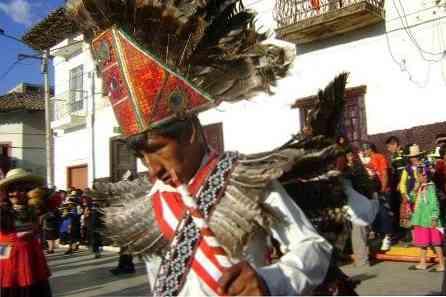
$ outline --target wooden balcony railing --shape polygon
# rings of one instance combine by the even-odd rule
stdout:
[[[300,43],[305,43],[353,30],[384,20],[384,0],[276,0],[273,16],[278,25],[277,31],[279,38]]]

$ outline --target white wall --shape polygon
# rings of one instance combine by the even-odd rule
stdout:
[[[300,128],[298,110],[292,111],[288,108],[296,99],[316,94],[317,90],[323,87],[340,72],[347,71],[351,73],[347,88],[366,84],[367,90],[365,97],[368,135],[437,122],[446,121],[446,61],[445,57],[438,62],[427,62],[422,59],[419,52],[401,27],[401,22],[392,1],[386,1],[386,22],[347,34],[311,44],[297,47],[297,56],[287,78],[279,82],[275,96],[261,96],[252,102],[243,102],[231,105],[225,104],[216,110],[203,113],[200,118],[204,124],[223,122],[225,149],[231,150],[236,149],[248,153],[271,149],[281,144]],[[441,51],[446,49],[446,18],[414,27],[411,30],[420,46],[429,51]],[[446,16],[445,8],[431,7],[435,1],[402,1],[408,18],[409,26]],[[261,1],[251,0],[246,2],[248,7],[254,2],[253,8],[260,12],[258,16],[259,25],[271,30],[276,26],[272,19],[272,11],[275,1]],[[388,34],[391,50],[399,64],[404,58],[406,65],[401,66],[393,61],[387,45],[386,31],[398,30]],[[425,58],[440,59],[441,55],[434,56],[425,54]]]
[[[12,143],[11,156],[15,162],[15,166],[24,168],[38,175],[45,176],[45,147],[44,124],[44,112],[14,111],[13,112],[3,113],[0,114],[0,143]]]
[[[46,177],[46,153],[45,130],[45,114],[42,110],[38,112],[24,112],[22,117],[23,123],[23,146],[27,148],[23,150],[24,168],[32,169],[33,173],[41,176]]]
[[[72,132],[66,133],[60,136],[56,136],[54,139],[54,155],[55,175],[54,179],[56,188],[67,189],[67,167],[75,166],[84,164],[88,164],[88,150],[89,146],[88,135],[86,128]]]
[[[16,111],[17,112],[0,113],[0,142],[4,142],[11,143],[12,146],[11,157],[18,160],[22,160],[23,156],[23,131],[22,112]],[[22,162],[19,162],[15,165],[20,166]]]
[[[95,156],[96,174],[96,178],[110,177],[110,139],[118,134],[113,131],[113,127],[119,127],[110,105],[106,107],[101,109],[96,110],[95,133]]]

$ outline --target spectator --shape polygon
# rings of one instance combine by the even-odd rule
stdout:
[[[1,195],[3,200],[1,204],[0,215],[0,296],[41,297],[49,297],[52,295],[49,283],[48,281],[50,274],[42,248],[37,236],[37,218],[32,209],[28,206],[27,201],[26,193],[30,190],[43,183],[43,179],[27,172],[23,169],[17,168],[9,171],[6,177],[0,181],[0,191],[6,193]]]
[[[78,243],[80,239],[80,219],[77,213],[76,208],[76,203],[72,201],[69,201],[63,204],[62,223],[60,229],[61,242],[68,245],[68,248],[65,254],[71,254],[78,249]]]
[[[101,244],[100,229],[100,213],[97,205],[95,202],[91,202],[86,210],[86,218],[88,243],[90,247],[95,255],[95,258],[101,258],[100,249]]]
[[[443,227],[443,219],[440,215],[439,209],[439,205],[434,185],[431,181],[431,174],[429,169],[423,165],[417,169],[420,182],[409,196],[414,205],[414,212],[411,219],[411,223],[414,228],[413,233],[413,244],[421,248],[420,262],[416,265],[410,267],[411,270],[427,270],[426,259],[427,248],[433,246],[439,259],[439,265],[431,271],[439,272],[443,272],[445,268],[443,253],[442,249],[443,241],[443,233],[438,229]]]
[[[417,174],[417,167],[422,165],[421,158],[422,154],[418,145],[414,144],[409,147],[409,154],[407,155],[408,163],[403,171],[400,179],[399,188],[401,195],[400,220],[400,225],[405,231],[405,236],[403,240],[406,242],[410,242],[410,233],[409,229],[411,228],[410,221],[412,210],[412,206],[410,201],[409,196],[415,189],[416,185],[419,181],[419,178]]]
[[[368,167],[372,179],[376,182],[378,182],[377,187],[378,196],[380,200],[380,208],[375,220],[374,225],[375,229],[384,236],[382,241],[381,250],[385,251],[390,249],[392,241],[392,236],[394,232],[393,219],[394,214],[391,210],[390,203],[390,191],[388,171],[389,167],[388,162],[382,154],[378,153],[375,145],[370,143],[364,143],[362,146],[362,151],[364,158],[369,158],[370,160],[366,166]]]
[[[446,200],[446,144],[444,144],[439,147],[438,148],[438,160],[436,160],[435,164],[435,168],[433,180],[435,184],[441,200]]]
[[[406,165],[406,158],[403,150],[400,144],[399,138],[395,136],[390,136],[385,143],[388,151],[390,155],[390,164],[389,181],[391,193],[391,208],[393,212],[396,216],[395,220],[396,222],[400,221],[401,214],[405,209],[401,202],[402,202],[401,194],[399,190],[399,185],[401,176],[404,169]],[[403,239],[406,233],[404,228],[401,228],[400,233],[402,233]]]
[[[56,209],[49,209],[43,216],[42,221],[43,219],[43,235],[48,244],[48,249],[47,253],[50,254],[54,253],[55,246],[55,242],[59,237],[59,219],[58,214]]]
[[[354,153],[350,146],[346,151],[346,167],[344,175],[352,181],[353,188],[360,193],[370,198],[372,197],[372,193],[370,190],[370,183],[371,183],[366,170],[358,157]],[[368,234],[368,227],[358,225],[352,222],[351,240],[355,263],[356,267],[366,266],[370,266],[369,259]]]

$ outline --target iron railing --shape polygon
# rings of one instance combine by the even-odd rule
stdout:
[[[68,116],[87,116],[87,105],[88,99],[86,91],[78,91],[74,94],[75,91],[69,91],[58,95],[51,98],[51,117],[53,121],[60,120]]]
[[[310,18],[323,15],[330,12],[348,7],[355,4],[366,2],[380,10],[384,9],[384,0],[276,0],[275,6],[273,12],[273,16],[279,27],[284,27],[290,25],[295,24]]]

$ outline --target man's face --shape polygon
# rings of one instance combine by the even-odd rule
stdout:
[[[186,153],[187,149],[187,144],[180,144],[176,139],[169,137],[155,134],[148,136],[148,143],[144,151],[140,152],[143,156],[143,160],[148,169],[149,177],[152,181],[158,179],[167,184],[172,184],[172,177],[170,173],[174,171],[180,180],[184,182],[187,165],[187,157]]]
[[[363,155],[366,157],[370,157],[372,153],[372,150],[370,148],[367,148],[363,149]]]
[[[9,199],[12,204],[25,204],[26,202],[26,194],[33,186],[29,184],[25,183],[14,183],[7,188],[7,192],[8,196]]]
[[[411,157],[409,160],[412,166],[413,165],[417,165],[421,162],[420,161],[417,157]]]
[[[391,142],[386,145],[387,146],[387,150],[391,153],[393,154],[398,152],[399,148],[399,144],[395,142]]]
[[[354,160],[354,156],[352,152],[348,152],[346,155],[347,162],[352,163]]]

